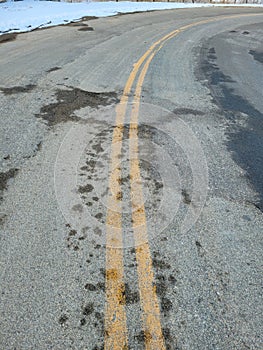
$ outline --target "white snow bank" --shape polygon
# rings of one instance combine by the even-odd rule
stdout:
[[[35,28],[42,27],[46,27],[60,24],[64,24],[71,21],[75,21],[85,16],[91,16],[102,17],[114,15],[122,13],[141,11],[158,10],[183,8],[204,7],[216,6],[212,4],[193,3],[179,3],[157,2],[90,2],[72,3],[62,2],[42,1],[26,0],[24,1],[0,3],[0,35],[5,33],[29,31]],[[262,4],[245,4],[241,6],[250,6],[263,7]],[[224,6],[232,6],[227,4]],[[215,5],[219,6],[223,5]]]

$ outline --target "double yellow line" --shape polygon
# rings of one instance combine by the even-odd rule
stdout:
[[[129,151],[130,167],[130,180],[132,212],[132,221],[136,251],[137,269],[141,308],[143,309],[142,320],[144,329],[145,349],[150,350],[165,350],[165,344],[162,331],[159,305],[155,287],[151,256],[148,241],[147,226],[140,172],[138,149],[138,119],[142,86],[151,61],[166,42],[188,28],[222,19],[238,17],[243,15],[233,15],[209,19],[189,24],[171,32],[154,43],[141,57],[134,65],[126,84],[119,104],[116,108],[116,118],[112,141],[109,187],[109,193],[106,223],[107,232],[106,243],[106,299],[105,322],[105,350],[128,349],[128,337],[125,306],[125,290],[123,256],[122,217],[122,199],[120,158],[121,160],[124,124],[129,98],[134,81],[138,77],[132,102],[132,107],[129,126],[129,135],[130,147]]]
[[[140,294],[141,303],[144,311],[144,324],[145,332],[146,348],[165,349],[161,328],[160,317],[160,313],[157,296],[153,284],[154,280],[150,252],[148,243],[138,247],[139,236],[147,243],[147,231],[145,209],[143,203],[143,197],[142,188],[140,185],[140,173],[138,153],[138,120],[139,106],[142,84],[151,61],[155,54],[161,47],[160,45],[172,35],[171,33],[162,39],[153,44],[141,58],[136,62],[132,71],[127,81],[119,104],[116,109],[116,119],[112,142],[108,206],[106,224],[107,228],[106,251],[106,301],[105,324],[105,349],[109,350],[122,349],[128,349],[128,342],[125,307],[125,292],[122,243],[121,184],[121,169],[119,165],[122,150],[123,130],[129,95],[135,79],[141,66],[147,60],[139,76],[135,92],[135,96],[131,116],[129,137],[132,141],[130,151],[130,174],[132,198],[132,217],[136,250],[136,254]],[[136,203],[142,203],[138,208]],[[174,31],[174,36],[178,31]]]

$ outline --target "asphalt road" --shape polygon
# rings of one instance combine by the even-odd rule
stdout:
[[[0,261],[1,265],[0,348],[5,350],[50,349],[176,349],[180,350],[217,349],[262,349],[262,284],[263,178],[263,98],[263,13],[262,9],[204,8],[125,15],[101,19],[87,19],[75,25],[58,27],[22,34],[0,43],[1,165],[0,183],[1,207]]]

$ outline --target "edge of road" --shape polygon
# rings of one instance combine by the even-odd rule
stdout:
[[[12,32],[0,34],[0,44],[9,42],[15,40],[19,36],[23,34],[27,34],[33,32],[46,30],[55,28],[56,27],[74,27],[85,26],[87,31],[93,31],[92,27],[88,26],[87,22],[93,21],[102,18],[111,18],[124,16],[131,15],[142,15],[155,12],[169,11],[170,12],[174,11],[191,10],[195,9],[193,6],[188,8],[166,9],[156,9],[150,10],[129,12],[123,13],[118,13],[105,17],[90,16],[86,15],[78,19],[65,23],[44,27],[41,25],[28,31]],[[263,6],[260,6],[260,4],[253,4],[256,6],[249,6],[251,4],[247,4],[248,6],[242,6],[239,4],[235,6],[230,6],[230,4],[215,4],[210,7],[205,8],[211,8],[216,9],[214,8],[235,9],[262,9],[263,12]],[[203,7],[196,7],[197,10]]]

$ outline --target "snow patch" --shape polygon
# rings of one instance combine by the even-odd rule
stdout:
[[[223,5],[216,5],[205,3],[179,3],[157,2],[131,2],[127,1],[115,2],[82,2],[74,3],[62,2],[25,0],[24,1],[0,3],[0,35],[6,33],[30,31],[40,27],[46,27],[63,24],[81,19],[83,17],[88,16],[103,17],[115,15],[120,13],[139,12],[159,10],[200,7],[223,6]],[[250,6],[263,7],[263,4],[242,4],[242,6]],[[227,6],[235,6],[237,5],[224,4]]]

